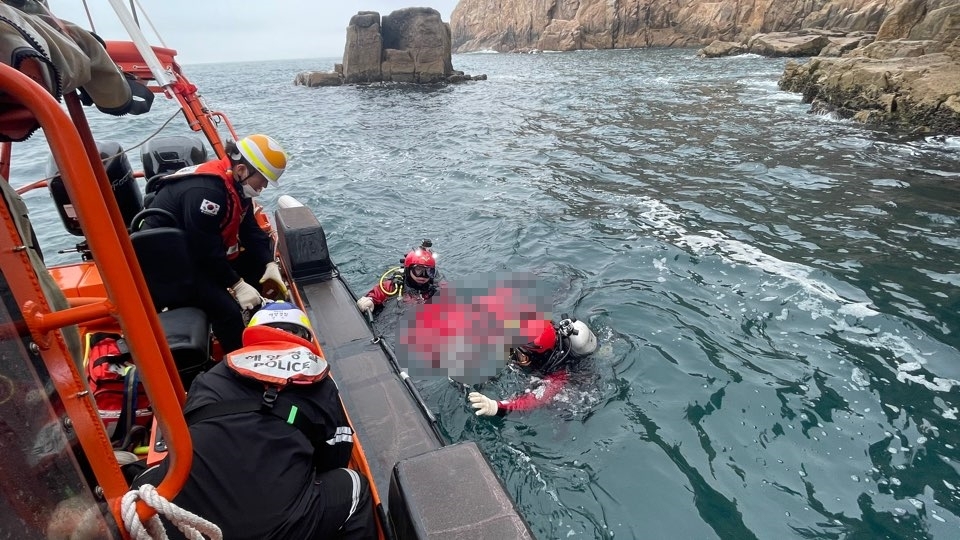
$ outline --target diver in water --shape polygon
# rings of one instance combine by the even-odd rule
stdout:
[[[549,320],[535,320],[522,324],[521,331],[530,341],[524,345],[509,349],[510,362],[522,371],[542,377],[539,387],[505,400],[495,400],[475,391],[469,393],[468,398],[477,416],[504,416],[510,411],[531,410],[546,404],[564,388],[568,380],[570,368],[581,359],[595,351],[598,345],[596,337],[585,323],[565,316],[556,326]]]
[[[364,296],[358,299],[357,306],[361,312],[372,314],[376,308],[383,305],[390,297],[395,296],[404,302],[425,303],[431,299],[440,289],[440,278],[436,266],[436,254],[430,249],[433,243],[429,240],[423,240],[420,246],[406,255],[402,262],[403,267],[393,267],[383,274],[377,284]]]

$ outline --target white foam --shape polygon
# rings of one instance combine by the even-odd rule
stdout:
[[[944,274],[922,269],[917,270],[927,276],[932,280],[938,283],[943,284],[951,285],[956,287],[960,287],[960,274],[954,273],[948,274]]]
[[[708,230],[692,233],[682,226],[684,216],[660,201],[651,197],[624,197],[626,205],[644,209],[640,213],[642,224],[650,227],[652,234],[700,256],[716,256],[733,265],[741,264],[770,274],[778,279],[763,280],[759,290],[770,288],[786,289],[793,284],[801,289],[782,296],[764,296],[760,302],[778,301],[783,306],[778,315],[770,314],[774,320],[787,321],[794,308],[809,314],[812,319],[827,318],[829,327],[848,342],[876,350],[881,350],[896,360],[895,368],[897,380],[916,383],[936,392],[948,392],[960,383],[953,379],[936,377],[929,378],[913,373],[927,367],[927,360],[908,338],[902,335],[882,330],[880,325],[866,326],[864,320],[882,316],[860,290],[845,293],[859,298],[849,298],[824,281],[815,277],[817,270],[803,264],[785,261],[765,253],[757,247],[732,238],[717,230]],[[941,274],[920,270],[936,281],[960,287],[960,274]],[[657,258],[652,264],[662,273],[666,270],[668,258]],[[870,381],[854,376],[854,384],[861,386]],[[875,209],[871,207],[859,207],[869,214]],[[926,315],[918,312],[912,315],[921,318]],[[630,220],[629,213],[623,219]],[[910,306],[899,306],[905,310]]]
[[[767,254],[753,246],[730,238],[717,231],[709,230],[704,232],[711,236],[695,235],[685,235],[680,238],[679,244],[688,246],[695,251],[705,251],[711,249],[715,249],[726,259],[744,264],[784,278],[798,285],[807,291],[831,301],[843,304],[850,302],[838,294],[833,288],[821,281],[811,278],[812,269],[804,265],[781,260]]]
[[[950,392],[954,386],[960,385],[960,382],[953,379],[945,379],[934,376],[932,382],[922,376],[916,375],[912,375],[902,371],[897,372],[897,381],[904,382],[909,381],[923,386],[935,392]],[[949,418],[946,411],[943,417]]]
[[[854,368],[851,374],[851,381],[856,385],[863,388],[869,387],[870,383],[869,375],[859,368]]]

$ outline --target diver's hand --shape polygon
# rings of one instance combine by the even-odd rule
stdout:
[[[470,392],[467,397],[471,403],[471,406],[476,410],[475,414],[478,416],[493,416],[497,415],[499,408],[498,402],[478,392]]]
[[[240,306],[242,310],[249,310],[262,305],[263,299],[257,290],[242,279],[231,287],[235,298]]]
[[[360,311],[366,313],[372,313],[375,306],[374,301],[369,296],[364,296],[357,300],[357,306]]]

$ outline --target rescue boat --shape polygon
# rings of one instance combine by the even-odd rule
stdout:
[[[142,90],[175,101],[196,138],[167,137],[150,140],[142,148],[144,171],[133,171],[120,143],[97,141],[87,121],[84,103],[113,114],[125,111],[97,102],[95,78],[78,88],[68,88],[54,64],[70,55],[54,55],[41,41],[59,39],[40,27],[20,32],[37,53],[0,67],[0,186],[0,297],[0,522],[1,537],[45,538],[84,528],[106,538],[143,538],[143,527],[161,506],[130,490],[109,433],[89,387],[84,362],[91,336],[109,332],[122,337],[147,395],[152,418],[134,455],[148,465],[169,456],[171,466],[154,493],[172,501],[190,474],[192,446],[182,411],[189,380],[219,356],[204,313],[192,307],[157,311],[177,289],[177,283],[153,270],[157,257],[167,257],[183,238],[176,228],[140,231],[135,227],[144,213],[142,181],[224,153],[224,138],[239,139],[226,115],[209,108],[177,62],[175,49],[151,45],[123,0],[109,1],[131,39],[107,42],[104,47],[140,112],[147,113]],[[474,443],[449,444],[413,384],[399,367],[390,346],[378,338],[366,318],[355,307],[356,297],[333,262],[322,225],[310,209],[293,202],[269,212],[260,208],[257,221],[276,238],[276,255],[294,302],[308,314],[358,439],[350,466],[365,475],[373,488],[380,538],[532,538],[532,534],[483,454]],[[49,189],[68,234],[78,235],[79,262],[47,267],[20,194],[39,189]],[[17,142],[36,129],[43,131],[57,169],[54,175],[14,189],[7,181]],[[39,25],[33,15],[15,13],[6,4],[0,20]],[[77,34],[55,18],[40,14],[49,27],[63,35]]]

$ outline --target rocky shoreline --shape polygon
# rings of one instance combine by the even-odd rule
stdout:
[[[848,34],[812,29],[799,32],[754,35],[744,43],[716,41],[698,52],[700,56],[708,58],[748,53],[785,57],[813,57],[803,63],[790,61],[778,83],[781,89],[801,93],[803,102],[811,104],[811,113],[827,113],[888,129],[919,135],[933,134],[960,135],[960,4],[929,11],[924,0],[915,0],[901,4],[885,17],[876,33],[856,32]]]
[[[452,45],[457,53],[488,49],[503,52],[527,52],[547,50],[638,48],[651,46],[700,47],[699,55],[706,58],[749,53],[767,56],[809,58],[806,62],[789,61],[779,82],[783,90],[798,92],[814,112],[828,112],[880,127],[917,134],[960,135],[960,3],[956,0],[827,0],[799,3],[789,0],[679,0],[668,3],[608,2],[604,0],[563,1],[545,4],[513,0],[500,0],[499,16],[490,18],[486,0],[460,0],[451,17]]]
[[[955,43],[942,52],[919,54],[915,56],[889,56],[891,50],[922,50],[924,46],[917,41],[877,42],[855,51],[853,56],[840,58],[814,58],[802,64],[795,62],[788,63],[779,83],[781,89],[802,93],[803,102],[812,104],[811,112],[829,112],[864,123],[919,135],[935,134],[960,135],[960,45]]]

